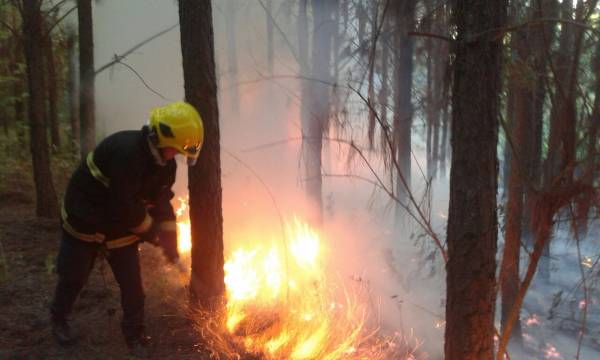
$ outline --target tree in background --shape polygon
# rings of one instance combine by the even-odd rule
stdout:
[[[499,107],[499,95],[501,87],[502,37],[492,31],[505,25],[506,0],[480,0],[476,1],[454,0],[452,4],[452,21],[456,28],[456,42],[454,46],[452,105],[452,158],[450,178],[450,195],[447,231],[448,261],[446,265],[447,281],[445,348],[445,360],[477,360],[494,358],[494,323],[497,234],[496,196],[497,188],[497,146]]]
[[[414,44],[412,37],[407,33],[414,30],[415,12],[415,2],[410,0],[394,2],[394,16],[396,27],[396,35],[393,48],[395,49],[394,78],[394,104],[393,127],[393,143],[395,151],[395,156],[400,166],[396,175],[396,191],[399,201],[396,206],[396,218],[397,224],[405,218],[404,210],[399,204],[406,204],[411,187],[411,140],[413,108],[412,99],[413,55]]]
[[[80,111],[81,149],[82,159],[95,147],[95,80],[94,57],[93,32],[92,0],[77,0],[78,10],[78,26],[80,77],[80,98],[79,105]]]
[[[55,10],[50,13],[45,15],[43,19],[44,23],[44,43],[40,45],[43,47],[46,68],[47,80],[45,83],[47,90],[47,113],[48,123],[50,127],[51,141],[52,148],[56,151],[60,146],[60,128],[58,112],[58,82],[53,37],[51,32],[53,24],[57,21],[56,10]]]
[[[192,272],[190,288],[192,297],[203,306],[213,306],[219,297],[224,294],[225,287],[224,282],[223,228],[219,120],[214,54],[214,44],[211,0],[179,0],[179,12],[185,95],[186,100],[198,110],[204,122],[205,138],[201,154],[196,165],[189,168],[189,180],[190,214],[192,241]]]
[[[71,28],[67,28],[66,41],[68,63],[67,86],[67,90],[69,113],[69,118],[72,141],[78,147],[80,143],[80,124],[79,101],[79,88],[78,65],[78,58],[76,53],[77,49],[76,47],[77,37],[76,31]]]
[[[36,215],[46,217],[54,217],[58,215],[58,205],[56,193],[53,185],[45,121],[44,70],[44,59],[43,48],[39,45],[44,43],[43,26],[43,20],[41,10],[41,0],[23,0],[21,4],[22,16],[23,45],[26,59],[29,97],[28,103],[29,107],[30,143],[33,163],[34,179],[36,191]]]

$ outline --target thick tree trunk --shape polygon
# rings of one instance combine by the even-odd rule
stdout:
[[[452,5],[453,20],[457,32],[454,50],[454,81],[452,95],[452,162],[450,180],[450,194],[447,233],[448,250],[445,346],[445,360],[469,360],[494,359],[494,333],[495,281],[497,237],[496,195],[497,191],[497,155],[499,104],[498,94],[501,90],[502,38],[490,32],[505,25],[506,0],[453,0]]]
[[[80,86],[80,108],[81,134],[80,138],[81,142],[81,153],[82,157],[86,157],[88,152],[92,151],[95,145],[95,84],[94,61],[93,25],[92,8],[92,4],[91,0],[77,0],[78,7],[79,41]]]
[[[192,238],[192,274],[190,287],[191,295],[202,306],[214,306],[225,291],[224,279],[223,230],[219,119],[217,95],[216,69],[214,58],[214,45],[211,0],[179,0],[179,11],[185,94],[185,99],[198,110],[204,122],[205,137],[203,148],[197,164],[189,169],[190,214]]]
[[[49,121],[51,138],[51,144],[55,152],[60,146],[61,141],[60,138],[60,128],[57,104],[58,100],[57,89],[57,78],[54,54],[53,42],[51,34],[46,31],[43,45],[45,61],[47,73],[47,82],[46,80],[48,110],[47,112]]]
[[[33,164],[33,172],[36,191],[36,215],[44,217],[55,217],[58,213],[58,202],[52,179],[44,114],[45,108],[44,104],[45,98],[43,91],[44,87],[44,63],[43,48],[39,46],[43,41],[43,22],[40,7],[42,1],[34,0],[23,0],[23,21],[22,26],[28,82],[29,101],[30,142]]]
[[[396,169],[398,173],[397,187],[396,191],[400,203],[406,203],[411,185],[411,136],[413,107],[412,102],[412,88],[413,54],[414,42],[413,37],[408,35],[408,32],[413,30],[415,18],[415,5],[413,1],[405,0],[394,5],[396,30],[395,52],[394,79],[395,83],[393,131],[393,138],[395,153],[391,156],[396,156],[400,169]],[[400,225],[405,217],[404,209],[397,203],[395,210],[396,224]]]
[[[76,51],[76,35],[74,31],[68,31],[66,43],[67,45],[68,67],[68,86],[67,90],[69,113],[69,119],[71,131],[72,142],[77,146],[79,145],[80,137],[79,88],[78,65]]]

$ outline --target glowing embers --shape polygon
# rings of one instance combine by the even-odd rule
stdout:
[[[234,340],[243,345],[246,351],[271,359],[333,359],[358,357],[361,341],[369,337],[362,334],[365,322],[367,306],[359,303],[354,295],[341,288],[336,290],[325,276],[323,243],[318,233],[300,220],[296,219],[286,225],[286,243],[257,244],[251,248],[236,249],[225,264],[225,281],[228,297],[226,326]]]

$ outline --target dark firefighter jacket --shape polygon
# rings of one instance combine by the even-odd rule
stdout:
[[[83,160],[71,178],[65,195],[62,212],[63,228],[72,235],[82,240],[106,244],[109,249],[128,245],[140,239],[137,235],[146,232],[154,221],[168,228],[175,228],[175,216],[170,201],[173,196],[171,189],[175,179],[176,165],[175,160],[167,161],[164,166],[159,165],[152,152],[148,140],[147,129],[135,131],[120,131],[106,138]]]

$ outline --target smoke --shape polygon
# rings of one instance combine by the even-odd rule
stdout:
[[[262,240],[245,238],[244,234],[263,234],[265,240],[281,238],[281,223],[295,216],[309,217],[301,166],[300,81],[297,77],[298,65],[287,43],[296,44],[295,7],[289,19],[284,1],[273,1],[273,15],[289,39],[285,40],[276,29],[274,36],[274,76],[270,77],[267,65],[267,40],[265,11],[256,0],[212,1],[219,93],[222,157],[224,224],[226,252],[247,242]],[[328,174],[323,181],[324,226],[323,233],[331,268],[343,278],[367,283],[371,290],[371,298],[384,330],[403,332],[423,341],[422,348],[433,358],[440,357],[443,341],[443,319],[444,273],[440,256],[423,264],[423,259],[432,248],[430,240],[419,236],[423,232],[413,223],[396,228],[393,219],[393,204],[385,193],[360,177],[377,181],[362,159],[344,143],[329,141],[324,144],[323,167]],[[145,39],[178,22],[177,2],[160,0],[105,1],[94,3],[95,59],[96,69]],[[169,102],[147,89],[131,70],[119,63],[96,77],[97,127],[101,137],[123,129],[137,129],[146,123],[150,109]],[[183,86],[179,32],[177,28],[139,49],[123,61],[134,69],[148,85],[169,100],[183,99]],[[364,105],[352,98],[348,115],[351,125],[342,135],[362,146],[366,135],[366,113],[356,111]],[[447,205],[447,183],[435,184],[431,211],[435,230],[443,235]],[[415,160],[413,164],[413,184],[417,194],[422,194],[425,185],[419,174],[425,163],[422,146],[415,146]],[[175,187],[178,196],[187,194],[187,173],[181,161]],[[367,158],[379,176],[385,181],[389,178],[380,159],[367,151]],[[236,42],[234,58],[229,43],[233,34]],[[422,243],[428,243],[427,251],[420,253]]]

